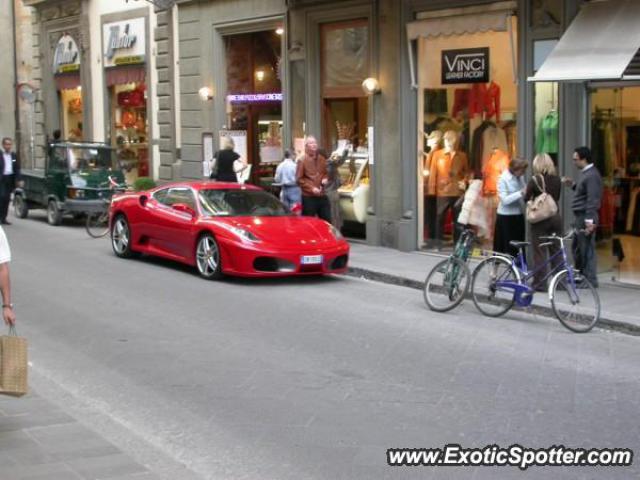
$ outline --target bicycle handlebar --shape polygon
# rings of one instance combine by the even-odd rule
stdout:
[[[586,230],[582,229],[572,229],[571,231],[564,236],[559,236],[555,234],[550,236],[543,236],[537,237],[541,240],[557,241],[564,240],[568,240],[578,233],[587,233]]]

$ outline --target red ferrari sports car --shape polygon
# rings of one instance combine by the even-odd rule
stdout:
[[[110,209],[110,227],[112,248],[118,257],[125,258],[141,253],[158,256],[196,266],[201,276],[207,279],[219,278],[224,274],[243,276],[270,276],[342,273],[347,269],[349,246],[337,229],[321,219],[293,215],[272,195],[255,186],[203,181],[168,184],[145,192],[127,192],[114,196]]]

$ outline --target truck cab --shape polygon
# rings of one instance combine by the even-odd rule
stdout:
[[[113,192],[110,179],[121,184],[125,179],[113,149],[107,145],[98,143],[80,143],[65,142],[49,144],[44,169],[22,170],[21,177],[24,186],[15,190],[14,199],[15,215],[20,218],[26,218],[30,209],[46,209],[48,224],[59,225],[66,214],[79,215],[105,210]]]

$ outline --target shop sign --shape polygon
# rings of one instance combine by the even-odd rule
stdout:
[[[130,20],[104,24],[103,31],[104,64],[105,68],[122,65],[140,64],[145,62],[146,34],[145,18],[139,18]]]
[[[59,40],[54,51],[53,62],[53,74],[71,73],[79,71],[80,65],[80,59],[79,50],[75,41],[70,35],[65,33]]]
[[[442,50],[442,84],[477,83],[484,83],[489,82],[489,48],[479,48],[448,50]]]
[[[233,94],[227,95],[227,101],[235,103],[244,103],[267,102],[273,101],[277,102],[281,102],[283,99],[283,93],[265,93],[263,94]]]

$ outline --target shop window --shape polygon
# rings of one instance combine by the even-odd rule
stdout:
[[[514,54],[510,48],[511,40],[509,31],[488,31],[455,35],[432,36],[418,39],[418,79],[420,90],[419,102],[420,120],[419,127],[418,190],[420,194],[419,208],[421,225],[419,243],[429,249],[451,248],[459,231],[457,223],[463,204],[469,224],[474,225],[485,246],[492,248],[498,200],[497,190],[498,178],[506,169],[517,151],[517,86],[514,76]],[[515,36],[516,20],[512,17],[512,30]]]
[[[228,116],[227,127],[233,130],[246,132],[246,141],[241,145],[236,145],[236,152],[251,165],[251,181],[272,191],[276,165],[283,159],[282,73],[282,38],[275,29],[244,34],[225,36],[225,45],[227,73]]]
[[[640,284],[640,107],[640,87],[594,89],[591,94],[591,146],[594,163],[605,181],[601,207],[599,213],[599,227],[597,233],[599,259],[598,264],[600,270],[613,272],[614,276],[622,282]]]
[[[531,27],[535,29],[545,29],[557,27],[561,25],[562,6],[563,2],[558,0],[531,0]]]
[[[126,183],[132,184],[139,177],[145,177],[150,175],[149,162],[148,123],[147,112],[147,91],[145,82],[134,82],[130,83],[112,85],[109,89],[109,93],[111,117],[111,137],[113,146],[117,149],[118,158],[125,172]]]
[[[369,173],[368,109],[369,101],[362,89],[362,81],[370,77],[369,56],[369,31],[367,18],[344,22],[330,23],[321,25],[321,46],[322,144],[328,154],[335,150],[342,152],[345,145],[350,144],[352,148],[350,154],[339,167],[339,171],[341,186],[338,191],[338,198],[333,200],[332,207],[340,210],[339,220],[334,220],[335,224],[342,225],[349,236],[365,237],[366,210],[369,203]]]
[[[80,87],[69,89],[64,89],[59,91],[61,107],[61,117],[62,130],[61,128],[62,139],[73,141],[83,141],[83,107],[82,92]]]

